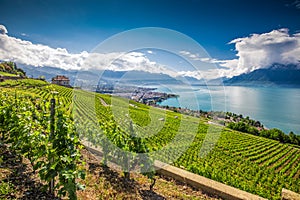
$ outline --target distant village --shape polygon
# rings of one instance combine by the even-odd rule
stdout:
[[[104,84],[99,84],[96,89],[96,92],[105,94],[109,94],[126,98],[145,104],[150,105],[155,105],[159,102],[161,102],[169,98],[177,98],[178,96],[179,95],[159,92],[155,92],[156,88],[152,88],[140,87],[125,85],[120,86],[118,85],[106,84],[102,83]]]

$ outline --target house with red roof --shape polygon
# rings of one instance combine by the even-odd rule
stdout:
[[[63,75],[57,75],[57,76],[52,78],[52,84],[55,84],[63,86],[70,87],[70,79],[67,77]]]

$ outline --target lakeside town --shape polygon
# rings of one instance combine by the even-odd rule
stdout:
[[[129,85],[121,85],[123,86],[104,83],[100,84],[99,83],[96,89],[96,92],[105,94],[109,94],[126,98],[145,104],[150,105],[155,105],[160,102],[161,102],[170,98],[175,98],[179,97],[179,95],[160,92],[154,91],[158,88],[152,88],[140,87]]]

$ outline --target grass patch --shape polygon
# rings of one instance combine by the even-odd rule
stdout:
[[[0,71],[0,75],[5,76],[15,77],[18,75],[14,74],[13,74],[5,72]]]

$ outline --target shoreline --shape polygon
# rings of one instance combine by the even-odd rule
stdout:
[[[111,89],[110,92],[105,91],[105,92],[97,90],[96,92],[118,96],[125,98],[154,107],[165,109],[184,114],[196,117],[203,117],[210,120],[214,123],[226,126],[230,125],[230,123],[239,124],[243,123],[250,131],[241,131],[244,132],[251,132],[251,134],[258,134],[263,131],[269,131],[275,129],[280,130],[285,135],[289,134],[284,132],[279,128],[269,128],[270,126],[266,127],[264,124],[257,120],[252,119],[248,116],[245,117],[241,114],[236,114],[232,112],[220,111],[206,111],[201,109],[197,110],[192,109],[188,108],[177,107],[168,105],[161,105],[160,103],[169,99],[176,98],[176,99],[181,97],[176,94],[171,94],[160,91],[155,87],[149,87],[123,86]],[[295,135],[300,137],[300,132]],[[294,134],[293,130],[289,132]]]

